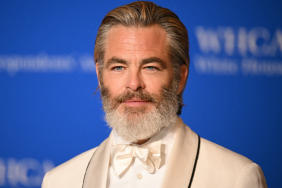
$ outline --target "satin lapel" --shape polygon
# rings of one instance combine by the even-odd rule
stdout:
[[[112,132],[109,137],[103,142],[102,142],[93,155],[91,159],[87,169],[85,173],[83,188],[106,188],[107,178],[109,166],[110,154],[110,149],[112,141]]]
[[[198,138],[197,134],[192,131],[189,127],[184,124],[180,117],[178,120],[178,128],[171,153],[167,164],[165,173],[161,184],[161,188],[171,188],[175,187],[180,188],[187,188],[190,180],[193,169],[194,164],[198,146]]]

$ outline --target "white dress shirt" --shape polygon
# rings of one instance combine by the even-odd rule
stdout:
[[[161,140],[161,161],[160,168],[155,169],[154,173],[150,174],[149,172],[145,170],[141,162],[138,158],[133,158],[132,162],[129,166],[119,177],[115,175],[113,168],[110,161],[107,182],[107,188],[156,188],[160,187],[161,181],[165,171],[167,162],[172,148],[176,133],[177,128],[176,123],[171,123],[171,125],[163,129],[156,135],[146,142],[147,143],[155,142],[156,141]],[[113,141],[112,145],[121,144],[130,144],[125,141],[113,130]]]

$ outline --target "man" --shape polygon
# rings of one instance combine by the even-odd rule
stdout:
[[[96,39],[94,55],[106,122],[113,130],[108,138],[99,146],[76,157],[47,173],[43,182],[43,188],[75,188],[79,187],[88,188],[144,187],[179,188],[193,187],[198,188],[225,188],[229,187],[244,188],[260,188],[267,187],[264,176],[259,166],[242,156],[199,137],[187,126],[181,120],[177,115],[181,114],[182,102],[182,96],[187,80],[189,69],[189,58],[188,35],[186,28],[176,15],[167,9],[158,6],[150,2],[136,2],[117,8],[108,13],[101,23]]]

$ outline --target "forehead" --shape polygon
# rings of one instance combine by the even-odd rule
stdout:
[[[105,60],[113,57],[114,56],[126,58],[147,58],[151,56],[159,57],[167,61],[168,56],[167,51],[167,45],[168,41],[167,36],[165,30],[160,27],[155,25],[148,27],[127,27],[119,25],[111,28],[109,32],[106,40],[105,49]]]

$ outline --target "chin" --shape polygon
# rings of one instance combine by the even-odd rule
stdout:
[[[162,128],[169,126],[173,122],[175,121],[175,115],[169,116],[165,116],[159,112],[157,108],[153,105],[148,110],[148,107],[141,107],[135,108],[129,107],[121,108],[121,105],[116,111],[112,111],[105,114],[105,118],[109,126],[115,130],[119,136],[120,136],[126,141],[130,143],[134,143],[140,140],[145,140],[150,138],[160,132]]]
[[[153,111],[155,107],[153,104],[142,105],[136,106],[130,106],[125,104],[121,104],[117,109],[118,113],[123,116],[126,115],[141,116],[145,114],[149,113]]]

